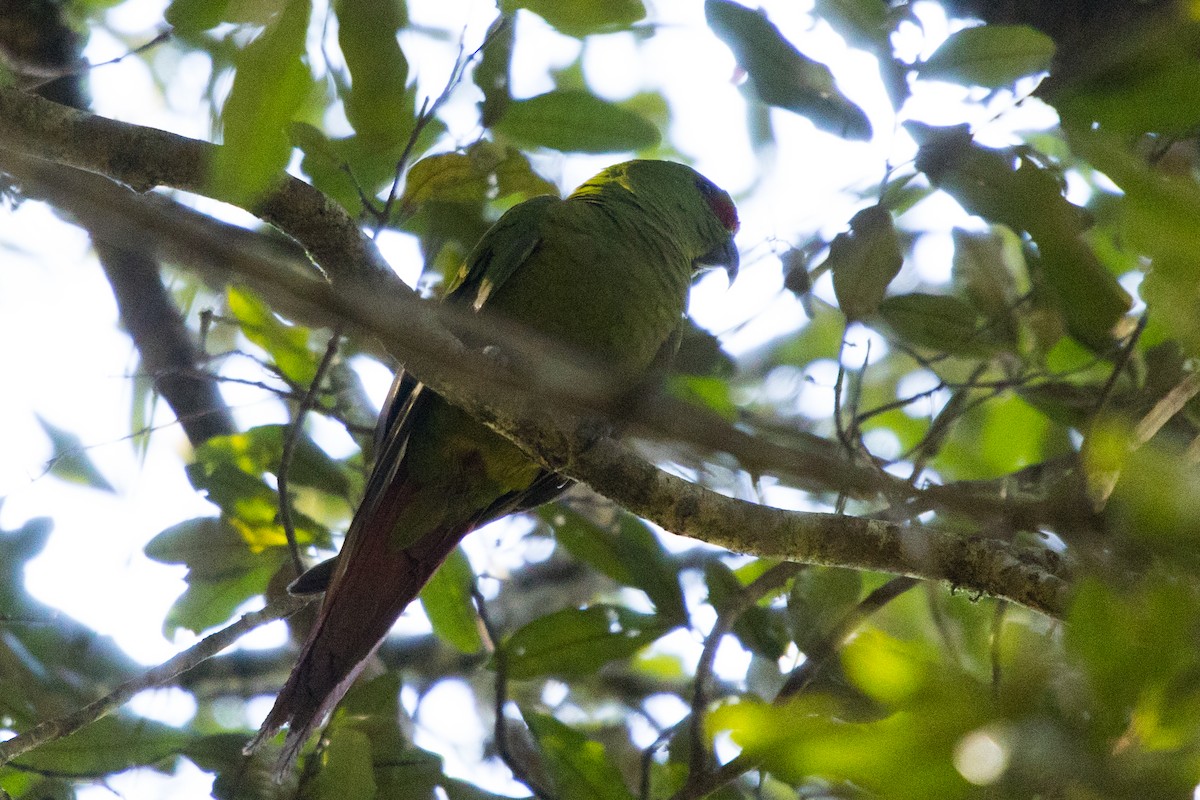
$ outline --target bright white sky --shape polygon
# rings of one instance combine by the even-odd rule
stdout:
[[[0,397],[0,498],[0,528],[12,529],[34,516],[52,516],[57,524],[49,549],[27,569],[29,591],[116,641],[146,665],[160,662],[195,640],[185,635],[168,642],[159,629],[167,606],[183,589],[183,568],[160,565],[142,556],[142,545],[168,525],[215,510],[192,490],[182,470],[188,446],[180,430],[169,424],[155,434],[142,464],[128,442],[133,348],[118,328],[111,294],[82,233],[59,222],[45,206],[31,202],[0,214],[0,341],[10,343],[4,355],[9,382]],[[811,4],[782,0],[762,1],[772,20],[808,54],[831,65],[844,91],[867,111],[878,134],[873,142],[852,144],[815,131],[810,122],[787,112],[772,111],[779,149],[757,157],[747,140],[744,100],[734,84],[735,60],[705,26],[702,0],[663,0],[647,3],[660,30],[640,47],[631,34],[597,35],[583,45],[586,77],[600,95],[619,100],[640,90],[662,88],[673,109],[670,139],[702,172],[740,198],[743,274],[731,289],[721,274],[702,281],[692,296],[693,317],[714,332],[734,331],[724,340],[731,352],[745,352],[805,320],[799,305],[783,290],[776,253],[815,228],[832,237],[857,209],[849,188],[871,187],[882,177],[889,156],[898,164],[912,158],[912,144],[896,129],[871,57],[846,49],[836,34],[807,16]],[[95,71],[92,83],[97,113],[209,139],[209,110],[202,99],[210,70],[205,56],[180,57],[169,45],[150,55],[170,79],[166,99],[159,94],[145,65],[136,57]],[[487,0],[411,0],[413,22],[450,32],[446,43],[408,34],[402,41],[423,93],[436,95],[450,73],[456,36],[465,28],[468,50],[476,47],[495,12]],[[477,718],[465,687],[445,682],[425,704],[419,743],[444,753],[452,767],[479,779],[478,731],[461,721]],[[519,16],[513,93],[525,97],[553,88],[547,70],[573,61],[582,46],[527,13]],[[96,464],[119,489],[116,495],[70,486],[42,474],[50,449],[33,413],[80,435]],[[164,0],[130,0],[109,13],[109,22],[125,40],[95,34],[86,53],[92,63],[106,61],[151,38],[160,25]],[[908,115],[930,122],[978,122],[1011,105],[1011,97],[997,97],[987,111],[967,106],[968,92],[954,87],[927,87],[910,103]],[[927,202],[910,213],[940,233],[924,237],[919,277],[939,281],[949,273],[949,229],[964,217],[951,200]],[[173,778],[138,771],[113,782],[123,797],[207,797],[208,779],[190,766]],[[523,552],[511,531],[472,537],[469,550],[476,567],[502,574]],[[223,389],[244,427],[284,419],[279,405],[255,390],[229,386]],[[621,156],[544,157],[538,166],[568,189]],[[908,56],[926,55],[949,31],[938,6],[921,6],[924,33],[910,25],[902,42]],[[456,143],[474,139],[470,83],[446,109]],[[411,283],[419,266],[414,244],[395,234],[380,241],[394,267]],[[1052,114],[1036,109],[1006,116],[988,129],[991,143],[1006,142],[1011,126],[1043,127],[1054,122]],[[170,692],[140,699],[139,712],[178,723],[192,712]],[[742,677],[748,658],[728,639],[718,667],[730,680]],[[272,646],[284,640],[281,623],[249,636],[243,646]],[[495,790],[523,794],[503,770],[491,768],[485,782]],[[665,646],[698,653],[699,636],[680,633]],[[381,367],[364,373],[380,401],[389,378]],[[665,702],[660,710],[667,724],[683,715],[682,706]],[[798,497],[782,488],[767,500],[790,506]],[[347,445],[331,432],[321,441],[337,452]],[[827,414],[830,397],[818,390],[812,397]],[[421,627],[420,614],[409,611],[405,625]],[[437,723],[438,716],[456,721],[452,728]],[[84,796],[109,797],[99,787]]]

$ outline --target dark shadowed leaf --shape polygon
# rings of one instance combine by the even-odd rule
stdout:
[[[915,164],[934,184],[951,195],[969,212],[1030,235],[1038,247],[1049,302],[1060,310],[1072,335],[1087,345],[1103,349],[1111,340],[1111,331],[1121,317],[1132,306],[1132,299],[1079,236],[1091,223],[1085,211],[1065,200],[1063,178],[1042,155],[1028,147],[999,149],[985,148],[975,143],[965,128],[933,128],[909,124],[909,129],[921,145]]]
[[[888,4],[883,0],[816,0],[814,7],[815,15],[827,21],[851,46],[869,50],[874,50],[887,44],[890,30],[889,18],[890,14]]]
[[[686,621],[687,614],[676,568],[652,530],[636,516],[623,512],[611,524],[603,525],[575,511],[567,503],[557,503],[540,509],[539,515],[553,526],[557,540],[577,558],[592,566],[619,583],[641,589],[649,596],[662,620],[680,624]]]
[[[28,769],[63,775],[91,776],[119,772],[133,767],[157,763],[178,753],[190,739],[186,733],[161,723],[120,714],[101,718],[69,736],[51,741],[17,759],[15,764]]]
[[[761,601],[747,608],[734,620],[732,631],[747,649],[767,659],[777,659],[783,655],[790,641],[783,609],[769,608]],[[709,603],[720,613],[725,613],[752,577],[750,573],[736,573],[720,562],[710,561],[705,565],[704,573]],[[751,563],[752,573],[768,566],[770,562],[761,561]]]
[[[828,67],[801,54],[763,14],[729,0],[705,0],[705,11],[709,26],[733,52],[738,62],[746,71],[756,94],[764,102],[808,117],[818,128],[848,139],[865,140],[872,136],[872,127],[864,112],[840,92]]]
[[[871,315],[877,309],[885,294],[888,286],[898,273],[904,261],[891,215],[886,208],[876,205],[857,212],[850,222],[850,231],[838,235],[831,244],[827,263],[832,272],[834,289],[839,305],[848,320],[858,320]]]
[[[510,70],[515,37],[514,18],[510,15],[502,15],[495,20],[489,29],[487,42],[478,65],[472,73],[472,79],[482,92],[484,96],[480,106],[480,123],[485,129],[490,128],[503,117],[511,98],[510,87]]]
[[[1055,53],[1054,41],[1044,33],[1024,25],[996,25],[988,24],[961,30],[951,35],[920,67],[920,76],[925,78],[993,88],[1005,86],[1024,76],[1042,72],[1048,69]]]
[[[619,606],[601,604],[582,609],[565,609],[537,619],[515,632],[505,643],[509,678],[522,679],[545,675],[569,677],[593,674],[601,665],[613,660],[629,657],[673,627],[656,615],[641,614]]]
[[[565,800],[634,800],[625,785],[621,774],[609,757],[603,744],[589,738],[549,715],[530,712],[525,712],[524,717],[540,748],[555,784],[556,796]]]
[[[951,354],[984,354],[989,350],[990,340],[988,331],[983,328],[983,320],[973,308],[956,297],[918,293],[911,293],[887,298],[879,305],[879,314],[891,329],[904,341],[913,346]]]
[[[568,152],[605,153],[643,150],[657,145],[661,137],[657,127],[637,113],[581,90],[554,91],[524,100],[512,101],[493,130],[525,146],[541,146]]]

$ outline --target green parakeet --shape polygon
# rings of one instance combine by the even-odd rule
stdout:
[[[689,167],[664,161],[640,160],[612,166],[582,185],[567,198],[537,197],[511,208],[481,239],[450,288],[446,300],[515,322],[603,362],[637,374],[670,355],[685,313],[691,278],[700,266],[724,266],[735,275],[739,257],[732,240],[739,224],[731,196]],[[489,521],[552,499],[568,481],[541,468],[511,443],[402,373],[380,418],[376,464],[329,579],[324,600],[297,664],[249,749],[289,725],[280,768],[290,765],[307,739],[345,692],[403,611],[465,534]]]

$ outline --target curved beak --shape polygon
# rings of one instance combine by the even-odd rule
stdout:
[[[740,258],[739,252],[732,236],[728,236],[723,243],[699,258],[696,263],[697,267],[725,267],[730,284],[734,281],[738,273]]]

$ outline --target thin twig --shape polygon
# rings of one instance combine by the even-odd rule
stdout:
[[[801,564],[790,562],[782,562],[769,568],[739,592],[718,617],[705,641],[695,672],[689,729],[689,774],[686,786],[698,780],[708,769],[711,753],[704,740],[703,724],[708,702],[707,684],[710,680],[717,650],[722,639],[732,628],[735,621],[761,598],[778,589],[805,567]]]
[[[43,722],[13,738],[0,743],[0,766],[50,741],[60,739],[113,712],[139,692],[169,683],[179,675],[230,646],[246,633],[267,623],[287,617],[309,603],[313,598],[285,595],[274,600],[261,610],[247,614],[228,626],[206,637],[196,644],[159,665],[122,684],[107,695],[60,718]]]
[[[865,619],[921,581],[913,578],[897,576],[872,592],[834,626],[833,630],[806,653],[807,660],[791,672],[774,701],[777,706],[807,688],[824,667],[831,661],[841,646]],[[672,796],[671,800],[697,800],[710,794],[759,766],[761,762],[758,757],[744,752],[714,771],[700,776],[694,781],[689,779],[685,786]]]
[[[309,387],[298,407],[283,444],[279,469],[276,476],[279,499],[281,521],[284,528],[291,560],[297,577],[303,573],[305,568],[300,552],[292,516],[288,480],[295,449],[302,433],[304,420],[307,414],[315,405],[320,385],[338,350],[342,334],[342,326],[338,325],[333,331],[323,357],[319,364]]]
[[[405,147],[397,161],[392,184],[383,208],[379,213],[376,227],[373,232],[373,239],[377,237],[390,218],[393,207],[398,197],[400,182],[419,137],[454,90],[461,82],[465,76],[466,67],[479,56],[493,40],[510,23],[505,19],[488,33],[479,47],[464,59],[462,42],[460,41],[458,54],[446,85],[440,94],[431,102],[428,97],[424,99]]]
[[[524,784],[540,800],[555,800],[552,794],[535,780],[513,752],[509,738],[509,728],[505,710],[508,700],[507,675],[507,654],[493,625],[486,608],[486,601],[475,584],[471,592],[481,621],[491,644],[494,668],[496,675],[494,687],[495,700],[493,709],[495,718],[493,735],[497,752],[504,763],[511,771],[514,778]]]

